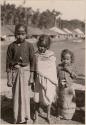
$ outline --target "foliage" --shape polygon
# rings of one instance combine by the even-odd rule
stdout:
[[[69,21],[65,20],[60,21],[62,22],[62,27],[65,28],[69,28],[67,29],[72,30],[77,28],[81,29],[85,34],[85,23],[79,20],[71,20]]]
[[[63,20],[60,18],[57,17],[62,14],[60,13],[62,12],[57,11],[54,9],[51,11],[48,9],[44,11],[41,13],[38,8],[35,12],[31,7],[26,8],[22,6],[17,7],[13,4],[10,5],[10,4],[3,3],[5,4],[1,5],[1,21],[2,25],[14,25],[20,23],[18,22],[22,22],[28,25],[31,25],[36,27],[45,28],[50,28],[54,26],[56,26],[60,28],[64,28],[64,27],[69,29],[72,30],[76,28],[80,28],[83,31],[85,31],[85,23],[79,20],[74,20],[66,21],[68,20]]]

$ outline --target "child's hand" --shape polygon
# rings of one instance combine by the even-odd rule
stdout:
[[[31,83],[31,90],[34,91],[34,83]]]
[[[78,76],[71,70],[72,69],[68,67],[64,67],[64,70],[70,74],[71,78],[76,78]]]
[[[62,88],[66,87],[66,83],[67,84],[65,80],[62,80],[61,82],[61,86]]]
[[[28,83],[29,87],[31,84],[31,90],[34,91],[34,81],[32,77],[30,77],[29,81],[29,85]]]
[[[34,83],[34,79],[30,77],[29,82],[30,84]]]
[[[77,75],[73,72],[69,75],[73,78],[77,78]]]
[[[9,87],[13,87],[12,78],[12,71],[8,71],[10,72],[7,72],[7,86]]]
[[[32,72],[30,72],[30,75],[29,84],[34,83],[34,73]]]
[[[72,69],[66,66],[65,68],[64,66],[64,70],[69,73],[73,72],[70,70]]]
[[[67,83],[66,82],[65,80],[62,80],[61,83],[63,86]]]
[[[47,90],[45,86],[42,86],[45,92]]]
[[[21,66],[17,64],[17,65],[14,66],[14,67],[19,69]]]
[[[8,87],[13,87],[13,84],[8,81],[7,84]]]

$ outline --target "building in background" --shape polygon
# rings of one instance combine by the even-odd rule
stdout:
[[[73,35],[73,38],[77,39],[80,38],[80,39],[85,37],[85,34],[78,28],[77,28],[72,31]]]
[[[67,33],[67,39],[72,39],[73,38],[73,34],[69,29],[65,28],[63,28],[63,31]]]
[[[55,31],[57,33],[56,38],[62,40],[67,38],[67,33],[63,31],[63,30],[57,27],[53,27],[49,29],[52,31]]]

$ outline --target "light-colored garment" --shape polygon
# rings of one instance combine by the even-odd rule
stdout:
[[[29,66],[25,66],[27,67],[22,67],[18,69],[15,69],[13,72],[14,81],[13,90],[13,105],[14,117],[15,123],[20,123],[25,122],[25,118],[30,119],[30,86],[29,88],[28,83],[30,75],[30,71]]]
[[[39,54],[37,51],[36,56],[36,70],[37,74],[36,76],[35,95],[37,91],[39,94],[39,98],[38,102],[39,101],[46,105],[50,105],[51,103],[55,101],[56,95],[56,87],[58,84],[57,76],[56,67],[56,59],[53,52],[49,50],[48,50],[43,54]]]

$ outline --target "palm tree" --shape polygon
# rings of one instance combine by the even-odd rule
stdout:
[[[57,11],[54,9],[53,8],[52,13],[54,16],[54,26],[57,26],[57,19],[60,14],[61,16],[61,12]]]
[[[1,5],[1,17],[2,25],[6,24],[6,14],[7,16],[6,11],[6,2],[5,0],[3,5]]]
[[[32,21],[32,17],[34,13],[34,12],[32,8],[33,7],[30,7],[26,9],[26,13],[27,25],[31,25],[32,24],[31,19]]]
[[[38,26],[40,17],[40,12],[38,8],[34,13],[32,17],[32,24],[36,26]]]

